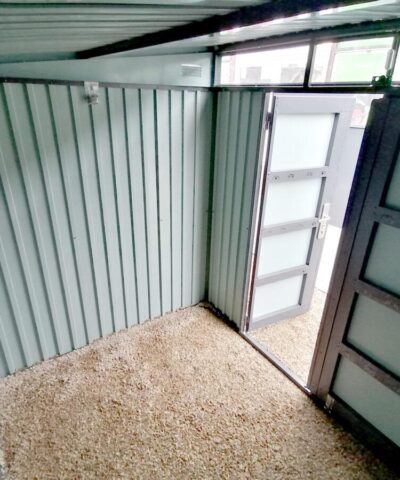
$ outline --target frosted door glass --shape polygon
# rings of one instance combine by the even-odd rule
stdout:
[[[262,239],[261,243],[258,270],[258,276],[260,276],[285,269],[298,266],[305,265],[307,262],[311,239],[312,229],[305,229],[282,234],[269,236]]]
[[[376,380],[361,369],[346,359],[342,358],[340,362],[333,389],[334,393],[379,430],[394,442],[400,446],[400,396],[395,393]]]
[[[271,171],[280,171],[296,169],[301,169],[326,166],[327,158],[334,123],[335,115],[330,113],[316,114],[305,114],[278,114],[275,119],[275,128],[273,142],[271,161]]]
[[[293,277],[261,286],[257,286],[255,291],[253,313],[253,318],[255,318],[270,314],[286,308],[293,307],[299,304],[303,275]]]
[[[400,157],[399,157],[396,164],[392,177],[385,202],[385,206],[396,209],[400,210]]]
[[[400,337],[400,314],[364,296],[359,296],[356,303],[349,330],[347,337],[348,342],[362,352],[392,372],[400,376],[400,363],[399,359]]]
[[[400,244],[400,229],[381,224],[378,228],[376,234],[368,261],[364,277],[375,285],[398,295],[400,295],[400,256],[399,252]]]
[[[272,183],[268,184],[263,225],[265,226],[280,223],[311,218],[316,216],[322,182],[321,178],[308,179],[290,182]]]

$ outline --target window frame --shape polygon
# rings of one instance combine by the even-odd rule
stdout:
[[[277,40],[265,43],[266,39],[259,39],[259,46],[253,41],[246,46],[246,43],[241,44],[239,48],[235,48],[235,45],[222,49],[216,53],[213,84],[214,87],[224,88],[257,87],[276,88],[289,87],[294,89],[298,88],[310,90],[332,88],[340,89],[361,88],[365,89],[366,93],[370,93],[376,90],[371,85],[371,81],[359,82],[311,82],[312,69],[313,69],[317,45],[329,42],[340,42],[356,40],[364,40],[376,38],[394,37],[391,48],[392,54],[390,61],[385,70],[385,75],[393,74],[396,66],[396,62],[400,62],[400,28],[393,31],[380,32],[348,35],[341,34],[328,36],[316,34],[296,41],[295,39],[285,41],[284,35],[278,42]],[[294,84],[272,83],[242,84],[225,84],[221,83],[221,63],[223,57],[242,53],[261,52],[301,46],[309,46],[303,82]],[[397,88],[400,84],[400,79],[392,81],[392,87]]]

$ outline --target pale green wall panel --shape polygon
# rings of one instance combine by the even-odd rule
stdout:
[[[241,321],[247,275],[248,259],[250,244],[251,226],[258,170],[259,165],[258,161],[264,109],[264,93],[243,91],[234,92],[222,92],[218,94],[218,106],[214,174],[214,186],[213,195],[209,289],[209,300],[239,326]]]
[[[115,58],[106,58],[87,60],[70,60],[0,64],[0,77],[36,78],[57,80],[90,81],[128,83],[136,83],[152,85],[174,85],[207,87],[211,85],[211,75],[212,53],[196,53],[192,54],[186,54],[151,56]],[[184,71],[182,65],[196,65],[196,72],[192,75],[187,75]]]
[[[21,368],[86,345],[95,339],[170,311],[204,300],[209,198],[209,168],[211,161],[212,94],[207,92],[142,89],[100,88],[98,105],[89,106],[84,97],[83,87],[27,84],[3,84],[0,88],[0,375],[5,375]],[[174,239],[180,239],[178,260]],[[176,180],[181,187],[175,191]]]

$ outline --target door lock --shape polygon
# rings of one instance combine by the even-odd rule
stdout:
[[[321,212],[317,234],[317,239],[322,239],[325,237],[329,220],[330,220],[329,211],[330,207],[330,203],[325,203],[322,207]]]

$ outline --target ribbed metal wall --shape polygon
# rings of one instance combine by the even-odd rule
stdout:
[[[4,376],[20,368],[85,345],[97,338],[172,310],[198,302],[204,298],[205,288],[212,112],[212,94],[208,92],[109,88],[100,88],[99,104],[91,107],[84,98],[83,88],[78,86],[18,84],[2,84],[0,88],[0,375]]]
[[[258,161],[263,117],[265,93],[259,92],[240,91],[236,92],[219,92],[216,140],[213,203],[213,217],[211,233],[210,275],[209,282],[209,300],[239,326],[241,321],[247,275],[248,259],[250,244],[250,234],[258,167]]]

